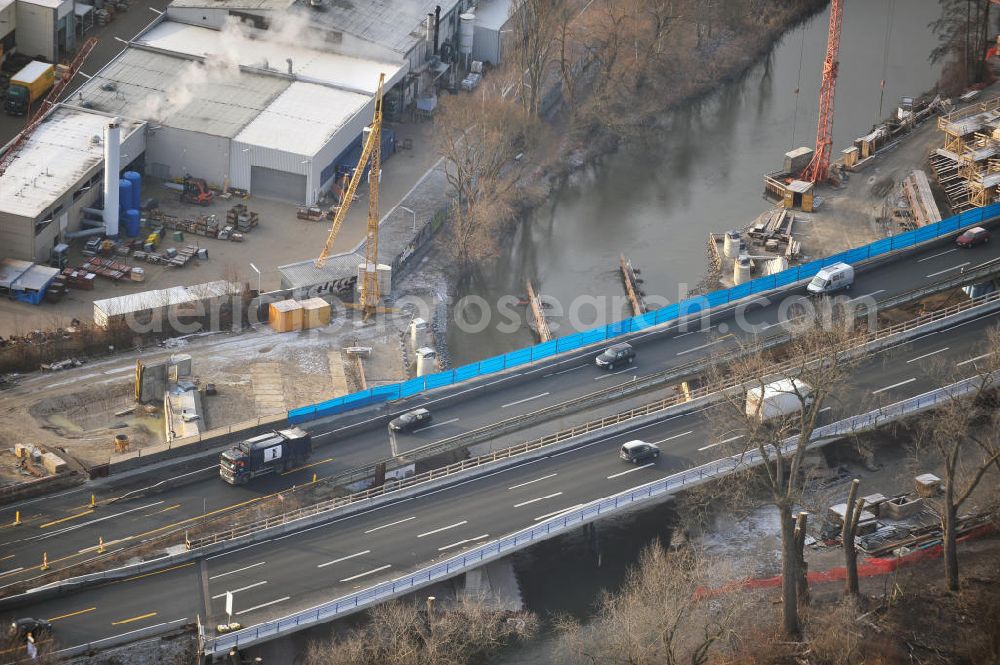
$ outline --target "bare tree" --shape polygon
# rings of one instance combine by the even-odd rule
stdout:
[[[446,176],[453,194],[452,219],[449,229],[451,253],[460,272],[466,272],[478,263],[496,255],[500,236],[505,227],[514,217],[517,188],[527,160],[514,159],[527,148],[539,125],[516,104],[500,95],[504,80],[498,77],[491,82],[484,81],[474,95],[453,97],[444,101],[436,121],[438,152],[446,158]]]
[[[845,559],[846,576],[845,581],[845,596],[857,596],[859,592],[859,586],[857,562],[857,553],[855,539],[859,520],[865,504],[865,498],[857,498],[857,493],[860,482],[859,478],[852,481],[846,506],[842,531],[842,546]]]
[[[927,460],[936,459],[943,467],[944,496],[937,501],[944,534],[944,560],[947,585],[950,591],[959,590],[959,565],[957,553],[957,529],[960,510],[991,468],[1000,469],[1000,413],[995,402],[1000,374],[1000,327],[994,327],[987,332],[984,352],[972,365],[974,372],[970,392],[949,391],[946,400],[921,422],[921,434],[918,438],[918,456]]]
[[[711,655],[730,633],[746,600],[731,595],[709,596],[703,592],[723,580],[741,576],[723,568],[721,563],[689,548],[669,553],[657,541],[645,549],[619,592],[602,596],[596,617],[586,625],[565,618],[560,621],[560,660],[567,663],[589,662],[593,665],[613,665],[619,663],[631,665],[675,665],[684,661],[696,665],[708,662]]]
[[[941,17],[930,24],[940,43],[931,51],[930,60],[935,63],[949,61],[955,65],[955,73],[961,81],[961,87],[984,80],[986,72],[986,51],[989,45],[989,24],[991,0],[942,0]]]
[[[538,115],[547,80],[552,69],[553,61],[558,41],[552,38],[565,19],[564,14],[568,0],[524,0],[519,3],[513,3],[509,25],[513,31],[512,40],[515,47],[507,51],[512,55],[512,65],[521,75],[519,95],[524,109],[534,115]]]
[[[751,470],[744,475],[749,482],[760,485],[778,510],[781,533],[783,631],[791,638],[800,634],[799,604],[805,583],[803,561],[804,523],[794,513],[800,503],[806,453],[821,412],[832,397],[844,390],[853,368],[862,356],[857,349],[860,339],[849,320],[822,314],[822,305],[818,314],[805,314],[796,327],[796,333],[782,351],[784,358],[781,362],[757,343],[744,346],[739,358],[727,366],[720,366],[714,370],[716,382],[725,382],[742,388],[726,390],[713,420],[719,436],[741,455],[756,453],[762,461],[759,469]],[[796,407],[777,410],[764,395],[777,393],[779,399]],[[747,399],[750,394],[756,394],[758,399]]]
[[[462,665],[482,662],[501,648],[519,639],[530,637],[537,628],[537,617],[527,612],[511,612],[493,607],[477,599],[465,599],[449,609],[429,607],[425,610],[412,602],[395,601],[375,606],[365,624],[327,642],[311,644],[307,656],[307,665]]]

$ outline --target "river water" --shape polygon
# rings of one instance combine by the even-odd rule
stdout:
[[[762,174],[781,168],[784,152],[815,141],[818,94],[829,16],[826,10],[785,35],[772,52],[737,82],[726,84],[706,98],[664,115],[661,125],[638,145],[627,146],[571,180],[521,226],[486,283],[475,284],[456,297],[475,295],[495,304],[502,295],[526,293],[525,280],[531,279],[536,289],[561,304],[563,314],[551,317],[551,327],[557,336],[629,316],[618,267],[619,253],[625,253],[642,272],[647,294],[666,297],[672,303],[696,285],[706,269],[706,234],[745,225],[770,205],[762,198]],[[939,0],[865,0],[845,3],[834,125],[834,156],[893,110],[902,96],[916,96],[933,88],[941,69],[930,64],[927,58],[936,41],[927,24],[939,17]],[[473,334],[449,325],[449,350],[454,367],[536,342],[527,326],[514,333],[497,331],[495,323],[502,320],[494,310],[491,325]],[[885,71],[885,94],[880,115],[880,82]],[[480,322],[478,311],[472,308],[468,321]]]

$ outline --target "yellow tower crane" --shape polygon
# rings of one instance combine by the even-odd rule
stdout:
[[[375,97],[373,120],[370,126],[365,129],[362,153],[357,166],[349,182],[344,199],[335,216],[323,250],[315,262],[317,269],[324,266],[353,200],[358,186],[366,167],[370,161],[369,180],[369,210],[367,228],[364,271],[361,277],[359,306],[363,313],[365,320],[376,312],[381,295],[379,287],[377,267],[378,262],[379,188],[381,131],[383,115],[383,96],[384,74],[381,73]]]

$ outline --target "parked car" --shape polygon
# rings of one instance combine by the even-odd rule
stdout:
[[[968,248],[974,247],[982,244],[986,244],[990,241],[991,233],[983,227],[975,227],[966,231],[957,237],[956,243],[959,247]]]
[[[47,621],[39,619],[27,618],[21,618],[12,622],[10,626],[10,638],[16,639],[17,643],[22,644],[28,641],[29,633],[36,642],[44,640],[51,636],[52,630],[52,625]]]
[[[658,458],[660,454],[660,450],[656,445],[639,440],[634,440],[624,443],[620,452],[620,458],[625,461],[637,464],[650,460],[655,462]]]
[[[635,352],[629,343],[620,343],[609,347],[596,357],[595,362],[597,366],[603,369],[613,369],[624,364],[631,364],[634,360],[635,356]]]
[[[425,423],[430,422],[432,418],[430,411],[425,408],[419,408],[412,411],[405,413],[389,422],[390,429],[397,432],[410,431]]]

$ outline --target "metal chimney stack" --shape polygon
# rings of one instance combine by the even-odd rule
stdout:
[[[105,127],[104,136],[104,170],[103,193],[104,199],[103,218],[105,229],[105,234],[110,237],[118,236],[119,210],[119,182],[120,162],[120,126],[117,117]]]

